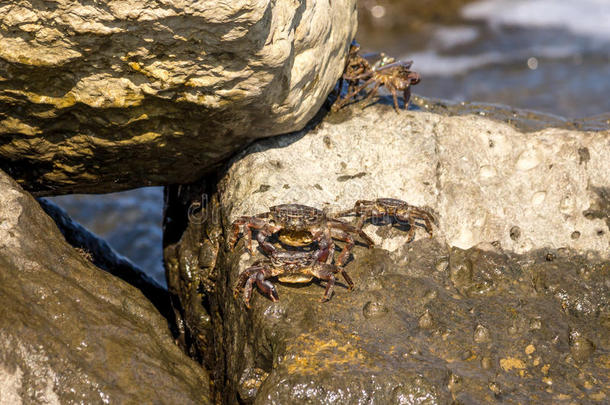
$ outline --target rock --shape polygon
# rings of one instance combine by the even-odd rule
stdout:
[[[174,315],[171,310],[169,293],[155,281],[144,271],[136,266],[128,259],[118,253],[105,241],[72,219],[62,208],[45,198],[39,198],[38,202],[45,213],[51,217],[68,243],[75,248],[86,258],[98,267],[121,279],[140,290],[153,304],[166,319]]]
[[[606,133],[550,128],[531,133],[479,116],[450,117],[428,112],[396,112],[388,105],[374,105],[361,110],[356,105],[329,116],[315,130],[258,142],[234,159],[219,181],[209,177],[204,183],[168,188],[166,262],[168,266],[170,291],[174,291],[190,346],[214,368],[214,383],[225,402],[350,404],[371,401],[382,403],[489,403],[500,399],[510,403],[527,402],[534,396],[544,402],[595,400],[603,396],[609,340],[608,307],[610,266],[604,205],[587,190],[608,188]],[[316,281],[302,285],[284,284],[272,278],[280,297],[276,304],[255,288],[249,311],[232,291],[239,273],[261,257],[260,251],[250,258],[241,239],[233,252],[226,245],[236,216],[263,213],[272,205],[295,202],[323,208],[332,213],[352,206],[356,200],[395,196],[418,206],[426,206],[438,217],[433,239],[418,229],[416,241],[406,245],[405,231],[382,225],[366,225],[364,229],[379,245],[371,250],[358,244],[346,269],[357,286],[350,293],[341,279],[330,302],[319,303],[325,283]],[[532,206],[530,196],[542,188],[547,193],[544,204]],[[478,174],[482,166],[494,166],[496,179],[481,179]],[[573,202],[567,211],[559,198],[569,192]],[[587,147],[590,159],[581,163],[578,150]],[[599,215],[584,216],[594,199]],[[510,236],[512,227],[519,226],[521,234],[516,241]],[[583,234],[577,239],[570,238],[575,226]]]
[[[505,249],[521,253],[537,249],[571,248],[582,252],[591,251],[605,258],[610,257],[609,203],[610,172],[607,161],[610,150],[607,140],[610,130],[594,132],[552,128],[527,133],[485,117],[472,116],[446,116],[423,112],[395,112],[384,105],[374,105],[361,110],[356,107],[330,116],[313,131],[262,141],[247,149],[235,159],[220,184],[222,191],[220,203],[229,222],[242,215],[255,215],[275,204],[297,202],[335,212],[352,207],[356,200],[389,197],[401,199],[413,205],[428,207],[436,214],[439,224],[435,234],[450,245],[466,249],[486,242],[499,244]],[[404,244],[404,237],[381,239],[379,228],[370,225],[364,228],[383,248],[394,251]],[[577,239],[572,236],[575,230],[581,234]]]
[[[0,170],[0,304],[4,313],[0,320],[0,394],[2,403],[126,403],[211,403],[208,376],[198,364],[186,357],[174,343],[165,320],[140,291],[94,266],[90,261],[91,256],[68,245],[52,220],[44,212],[36,201]]]
[[[117,193],[69,195],[45,198],[65,210],[71,219],[94,233],[110,245],[117,252],[130,260],[134,264],[145,271],[154,280],[166,289],[166,279],[162,256],[162,230],[160,225],[163,217],[163,187],[145,187]]]
[[[7,2],[0,6],[0,66],[2,86],[0,93],[0,166],[29,190],[41,195],[63,194],[79,192],[106,192],[144,186],[194,181],[253,139],[299,130],[317,112],[343,71],[345,56],[356,29],[356,0],[336,0],[318,3],[257,1],[253,2],[166,1],[162,2],[134,0],[97,3],[61,0],[52,3],[23,1]]]

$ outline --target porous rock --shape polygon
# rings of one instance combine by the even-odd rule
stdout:
[[[52,220],[44,212],[36,201],[0,170],[0,305],[3,311],[0,321],[0,403],[189,403],[193,404],[210,403],[208,376],[200,366],[183,354],[173,341],[166,321],[140,291],[92,265],[92,255],[68,245]]]
[[[138,0],[95,2],[64,0],[52,2],[20,0],[0,4],[0,156],[3,160],[0,166],[29,190],[42,195],[82,192],[106,192],[143,186],[193,181],[252,140],[300,129],[316,113],[341,74],[347,50],[356,30],[356,0],[338,0],[318,2],[268,1],[180,1]]]
[[[215,383],[227,403],[279,404],[284,403],[456,403],[525,402],[535,398],[543,402],[571,401],[604,402],[608,354],[608,278],[610,267],[607,257],[607,206],[603,191],[609,184],[603,156],[608,154],[607,132],[585,132],[553,128],[528,133],[480,116],[449,117],[425,112],[395,112],[389,105],[375,105],[361,110],[357,105],[328,116],[315,130],[258,142],[233,161],[216,186],[213,181],[170,190],[168,223],[180,223],[166,252],[166,262],[171,264],[169,283],[182,301],[188,331],[189,319],[208,319],[209,324],[193,323],[191,337],[204,336],[196,350],[203,350],[217,369]],[[370,223],[363,229],[377,241],[377,248],[356,245],[346,269],[357,286],[350,293],[339,276],[331,301],[320,304],[324,283],[284,284],[272,278],[281,299],[275,304],[255,287],[249,311],[233,290],[239,274],[263,255],[258,251],[250,257],[242,240],[231,251],[227,245],[235,217],[266,212],[271,205],[296,202],[325,209],[330,213],[351,207],[357,199],[401,198],[416,206],[425,206],[437,217],[433,239],[419,228],[416,241],[406,245],[405,230]],[[530,194],[545,190],[545,204],[530,206]],[[568,191],[573,197],[569,212],[560,201]],[[199,215],[187,219],[188,208],[197,207]],[[582,232],[580,238],[570,237],[574,226]]]
[[[582,252],[589,251],[608,259],[610,253],[610,225],[608,208],[610,131],[583,131],[561,128],[548,128],[532,132],[519,130],[511,125],[475,115],[453,116],[417,111],[396,113],[385,105],[378,104],[362,109],[356,107],[330,116],[314,130],[262,141],[249,148],[236,158],[221,182],[221,203],[229,222],[242,215],[255,215],[279,203],[299,203],[324,209],[331,213],[351,208],[357,200],[372,200],[382,197],[398,198],[416,206],[427,207],[438,219],[437,237],[450,245],[465,249],[484,243],[498,243],[505,249],[520,253],[538,249],[570,248]],[[385,249],[394,250],[405,241],[389,240],[378,235],[374,226],[364,227]]]

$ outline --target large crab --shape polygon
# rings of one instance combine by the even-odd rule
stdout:
[[[262,292],[275,302],[279,300],[276,288],[268,279],[272,277],[278,277],[278,281],[290,283],[305,283],[311,281],[314,277],[327,282],[324,294],[320,301],[324,302],[330,299],[336,279],[335,274],[340,272],[348,285],[348,289],[352,290],[354,285],[351,279],[342,267],[325,262],[326,256],[330,255],[331,252],[328,247],[308,252],[295,252],[281,251],[270,257],[256,262],[240,274],[234,289],[234,294],[237,299],[243,287],[243,300],[247,308],[250,308],[250,301],[254,282]]]
[[[356,227],[361,229],[366,220],[371,220],[375,222],[378,220],[384,221],[391,220],[393,225],[408,225],[408,239],[407,243],[411,242],[415,237],[415,226],[423,227],[430,236],[433,236],[432,227],[432,223],[436,223],[435,219],[430,213],[423,209],[410,205],[404,201],[398,199],[388,198],[379,198],[375,200],[358,200],[352,209],[346,210],[338,213],[336,217],[344,217],[350,215],[354,215],[359,217]]]
[[[346,67],[340,81],[340,87],[344,80],[348,82],[348,90],[346,96],[337,100],[332,107],[333,111],[337,111],[351,100],[356,98],[361,91],[372,85],[372,89],[368,90],[365,100],[372,98],[377,92],[379,87],[383,86],[392,94],[395,110],[399,111],[397,92],[403,92],[405,109],[409,102],[411,93],[410,88],[420,82],[420,76],[417,72],[409,71],[412,61],[395,61],[394,59],[383,54],[381,59],[371,66],[369,62],[358,54],[359,47],[355,47],[353,43],[348,54]],[[365,82],[360,84],[361,79]]]
[[[340,220],[328,217],[322,210],[299,204],[282,204],[270,208],[268,212],[263,213],[253,216],[243,216],[235,220],[232,225],[233,229],[229,242],[230,249],[234,247],[241,232],[243,234],[249,251],[253,254],[252,243],[252,230],[258,231],[256,238],[260,246],[267,255],[272,258],[277,258],[282,251],[278,249],[269,241],[269,237],[276,234],[283,245],[294,247],[305,247],[317,242],[319,249],[328,249],[331,254],[325,258],[325,263],[330,264],[333,258],[334,244],[333,238],[346,242],[345,246],[337,259],[338,266],[343,266],[356,242],[351,234],[358,234],[370,248],[374,243],[364,231]]]

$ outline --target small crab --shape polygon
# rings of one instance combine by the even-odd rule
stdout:
[[[410,205],[404,201],[391,198],[380,198],[372,201],[368,200],[358,200],[352,209],[340,212],[335,216],[340,217],[344,217],[352,214],[360,217],[356,226],[361,229],[365,221],[371,219],[376,220],[380,219],[384,220],[391,219],[395,220],[398,225],[409,225],[407,244],[415,239],[415,225],[424,228],[429,235],[432,236],[432,223],[436,223],[435,218],[428,212],[423,209]]]
[[[250,300],[254,284],[274,302],[279,300],[276,288],[268,279],[276,276],[280,282],[293,283],[305,283],[311,281],[314,277],[327,282],[324,294],[320,301],[324,302],[330,299],[336,279],[335,274],[340,272],[348,285],[348,290],[352,290],[354,285],[351,279],[342,267],[333,264],[325,263],[325,256],[330,255],[329,247],[310,252],[290,252],[282,251],[269,258],[255,262],[252,266],[244,270],[239,276],[234,289],[236,299],[243,288],[243,300],[247,308],[250,308]]]
[[[359,54],[360,46],[355,40],[351,43],[345,67],[344,69],[344,73],[340,79],[338,87],[339,93],[341,92],[344,79],[348,84],[347,90],[348,94],[358,87],[359,79],[347,79],[357,77],[370,71],[371,67],[368,61]]]
[[[340,220],[328,217],[322,210],[299,204],[282,204],[270,208],[268,212],[263,213],[253,216],[242,216],[233,222],[233,231],[228,244],[232,250],[241,232],[243,234],[249,251],[253,253],[252,244],[252,230],[258,230],[257,241],[264,252],[272,258],[281,253],[268,239],[271,235],[276,234],[282,244],[293,247],[305,247],[317,241],[320,249],[328,249],[332,253],[334,249],[333,238],[347,242],[337,260],[338,266],[343,266],[355,243],[354,239],[349,233],[357,233],[369,247],[375,243],[362,230]],[[325,260],[328,264],[332,262],[333,257],[331,253]]]
[[[349,84],[347,94],[344,98],[337,100],[332,108],[335,112],[348,103],[351,99],[355,99],[360,92],[370,86],[374,87],[368,91],[365,101],[377,94],[379,87],[384,86],[392,95],[395,109],[398,113],[399,109],[397,94],[398,91],[403,92],[404,102],[406,108],[410,99],[410,87],[420,82],[420,76],[417,72],[409,71],[412,61],[395,61],[395,59],[382,53],[382,58],[371,66],[367,60],[358,54],[359,47],[355,48],[353,43],[348,55],[348,59],[344,73],[341,78],[340,83],[340,89],[344,79]],[[360,80],[364,80],[364,84],[360,84]]]

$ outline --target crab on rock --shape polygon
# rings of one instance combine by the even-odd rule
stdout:
[[[343,266],[355,243],[354,239],[350,234],[358,234],[370,248],[374,243],[364,231],[340,220],[328,217],[322,210],[299,204],[282,204],[270,208],[268,212],[263,213],[253,216],[241,216],[232,223],[233,230],[229,242],[231,250],[235,245],[240,233],[244,235],[245,241],[250,252],[253,253],[252,244],[252,230],[258,231],[257,240],[262,249],[272,260],[277,258],[284,252],[279,250],[268,240],[270,236],[277,234],[279,239],[282,244],[293,247],[306,247],[317,241],[320,250],[328,249],[330,255],[324,255],[326,264],[330,264],[333,258],[334,244],[333,238],[347,242],[337,260],[338,266]]]
[[[358,200],[352,209],[340,212],[336,216],[343,217],[350,215],[354,215],[359,217],[356,227],[361,229],[365,221],[370,220],[394,220],[393,224],[404,225],[409,225],[407,244],[415,239],[415,226],[422,227],[432,237],[432,223],[436,223],[435,218],[428,212],[423,209],[410,205],[404,201],[398,199],[388,198],[380,198],[375,200]]]
[[[234,289],[236,299],[243,288],[243,300],[247,308],[250,308],[250,301],[254,284],[275,303],[279,300],[276,288],[268,279],[272,277],[278,277],[278,281],[290,283],[305,283],[311,281],[314,277],[327,282],[324,294],[320,301],[324,302],[330,299],[336,279],[335,274],[340,272],[348,285],[348,290],[352,290],[354,285],[351,279],[342,267],[324,262],[332,251],[327,247],[315,251],[305,252],[292,252],[282,251],[269,258],[257,261],[250,267],[244,270],[239,276]]]
[[[372,70],[370,63],[363,57],[359,54],[360,46],[355,40],[351,43],[343,74],[339,81],[338,89],[341,93],[344,79],[348,84],[347,93],[350,93],[358,87],[359,79],[353,79]]]
[[[405,109],[407,107],[410,99],[411,91],[411,86],[418,84],[421,79],[418,73],[409,70],[412,64],[412,61],[395,61],[395,59],[384,55],[381,60],[371,66],[367,60],[358,54],[359,47],[356,43],[352,43],[348,55],[346,66],[343,74],[340,79],[339,87],[340,92],[343,81],[348,82],[348,88],[346,96],[337,100],[331,109],[336,112],[351,100],[356,98],[361,91],[366,89],[367,94],[365,101],[373,97],[382,85],[392,94],[395,110],[399,111],[397,92],[403,92]],[[365,82],[360,84],[361,79]],[[370,85],[372,89],[367,89]]]

